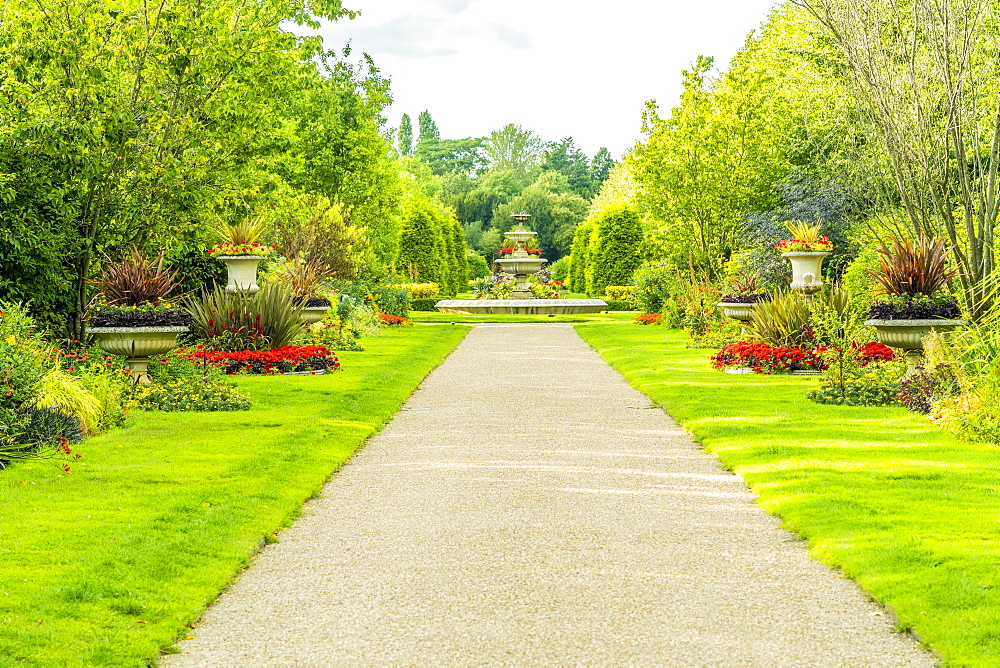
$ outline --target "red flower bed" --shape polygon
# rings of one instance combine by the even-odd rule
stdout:
[[[249,374],[262,375],[294,372],[335,371],[341,367],[338,359],[324,346],[285,346],[277,349],[257,351],[243,351],[229,352],[208,350],[201,347],[194,349],[178,349],[177,353],[195,362],[212,364],[223,369],[226,374]]]
[[[637,316],[634,321],[636,324],[645,325],[662,325],[662,313],[654,313],[652,314],[645,314]]]
[[[412,321],[407,318],[384,313],[380,313],[379,318],[382,324],[386,326],[405,326],[412,325]]]
[[[824,370],[828,366],[822,355],[831,347],[824,345],[813,348],[794,348],[776,347],[760,342],[738,342],[724,347],[711,357],[712,366],[717,369],[730,368],[751,368],[754,372],[766,374],[783,371]],[[863,344],[854,343],[855,350],[861,353],[860,365],[864,366],[874,362],[889,361],[895,358],[895,353],[889,348],[878,342],[870,342]]]

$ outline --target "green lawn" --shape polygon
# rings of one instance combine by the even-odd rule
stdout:
[[[470,315],[448,314],[424,311],[411,311],[408,317],[415,322],[428,323],[480,323],[484,322],[523,323],[539,322],[552,323],[606,323],[631,322],[640,314],[637,312],[616,312],[592,314],[566,315],[507,315],[503,314],[491,315]]]
[[[4,508],[0,531],[0,665],[146,665],[171,646],[250,559],[262,540],[293,521],[305,500],[318,493],[324,481],[396,412],[419,383],[464,337],[467,327],[390,328],[379,337],[365,340],[366,352],[339,352],[344,370],[327,376],[238,378],[236,382],[254,398],[253,411],[228,413],[138,413],[129,426],[76,446],[86,457],[65,477],[51,462],[37,462],[0,471],[0,502]]]
[[[711,351],[687,348],[684,333],[659,327],[580,325],[576,330],[636,388],[660,404],[729,468],[741,474],[759,498],[760,505],[809,542],[811,555],[856,580],[867,593],[896,611],[902,629],[911,629],[950,665],[1000,665],[1000,448],[957,442],[921,417],[900,408],[859,408],[819,405],[807,400],[804,393],[818,382],[815,378],[726,374],[710,369],[707,359]]]

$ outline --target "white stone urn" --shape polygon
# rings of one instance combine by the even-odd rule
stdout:
[[[133,384],[149,385],[148,367],[150,357],[166,353],[178,346],[177,336],[190,330],[185,326],[152,326],[148,327],[87,327],[86,332],[97,337],[99,348],[111,354],[126,356],[126,362],[131,370]]]
[[[906,360],[908,376],[923,360],[923,338],[932,331],[947,332],[965,325],[964,320],[936,319],[870,319],[865,321],[865,325],[875,327],[877,340],[887,346],[902,350]]]
[[[327,312],[331,310],[332,306],[317,306],[311,307],[307,306],[302,308],[300,318],[302,322],[309,323],[313,323],[321,321],[325,317]]]
[[[725,302],[718,302],[717,307],[721,309],[724,315],[740,322],[747,322],[752,321],[753,313],[756,303],[747,303]]]
[[[241,292],[252,295],[259,291],[259,286],[256,281],[258,264],[265,257],[253,255],[220,255],[216,258],[226,263],[228,274],[228,282],[225,290],[232,292]]]
[[[795,292],[805,301],[811,300],[813,295],[821,290],[823,286],[821,269],[823,260],[831,252],[823,251],[791,251],[782,253],[782,257],[787,257],[791,264],[793,277],[790,287]]]

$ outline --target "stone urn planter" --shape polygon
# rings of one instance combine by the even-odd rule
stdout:
[[[225,290],[231,292],[241,292],[251,295],[259,291],[259,286],[256,281],[258,264],[265,257],[257,255],[220,255],[216,258],[226,263],[228,274],[228,282]]]
[[[301,321],[307,323],[313,323],[321,321],[325,317],[327,312],[331,310],[331,306],[307,306],[302,309],[300,317]]]
[[[178,346],[177,336],[190,330],[185,326],[150,326],[148,327],[87,327],[86,332],[97,337],[99,347],[107,353],[126,356],[126,362],[132,371],[132,383],[146,385],[150,384],[148,373],[148,365],[150,357],[166,353]]]
[[[756,303],[742,303],[726,302],[724,301],[717,303],[717,307],[721,309],[724,315],[728,317],[743,323],[752,321],[752,317]]]
[[[823,251],[783,251],[782,256],[788,258],[791,264],[793,277],[790,287],[795,292],[805,301],[811,300],[813,295],[821,290],[823,286],[822,275],[821,271],[823,260],[831,252]]]
[[[903,351],[907,367],[907,376],[923,361],[923,344],[922,339],[933,330],[940,332],[947,332],[965,325],[964,320],[958,320],[934,318],[935,319],[870,319],[865,321],[865,325],[875,327],[877,340],[885,345]]]

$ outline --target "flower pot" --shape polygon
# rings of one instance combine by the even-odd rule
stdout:
[[[309,323],[314,323],[323,320],[327,312],[331,310],[332,306],[322,306],[308,307],[302,307],[300,318],[302,322]]]
[[[189,327],[179,326],[162,326],[160,327],[91,327],[86,329],[87,333],[97,337],[99,347],[110,354],[123,355],[132,372],[132,383],[146,385],[150,384],[147,370],[150,357],[168,352],[178,346],[177,338],[178,334],[189,331]]]
[[[961,320],[935,319],[868,319],[864,324],[876,328],[876,337],[878,341],[890,347],[902,350],[905,356],[907,367],[907,375],[912,372],[923,360],[923,338],[933,330],[941,332],[947,332],[962,326],[966,323]]]
[[[723,311],[724,315],[740,322],[748,322],[752,320],[752,316],[756,303],[750,303],[718,302],[717,307]]]
[[[257,267],[263,256],[245,255],[221,255],[216,258],[226,263],[228,274],[228,282],[225,290],[232,292],[242,292],[252,295],[260,289],[256,281]]]
[[[792,251],[782,253],[782,256],[788,258],[791,264],[793,277],[790,288],[806,301],[811,300],[813,294],[820,291],[823,286],[821,270],[823,259],[831,253],[823,251]]]

